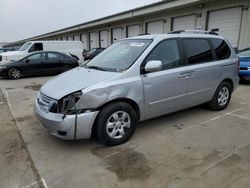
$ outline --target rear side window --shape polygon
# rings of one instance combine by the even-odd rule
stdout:
[[[224,40],[220,39],[211,39],[212,44],[215,50],[217,57],[218,60],[221,60],[229,58],[231,55],[231,51],[227,44]]]
[[[186,49],[187,59],[188,57],[188,63],[191,64],[195,64],[209,62],[214,60],[213,56],[212,51],[208,42],[206,39],[183,39]]]

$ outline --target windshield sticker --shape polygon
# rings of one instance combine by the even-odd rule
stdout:
[[[141,47],[146,43],[131,43],[130,46],[135,47]]]

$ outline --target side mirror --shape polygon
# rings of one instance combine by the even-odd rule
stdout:
[[[30,62],[30,59],[26,59],[25,62],[28,63]]]
[[[145,72],[154,72],[162,70],[162,62],[158,60],[150,60],[152,61],[148,61],[145,66]]]

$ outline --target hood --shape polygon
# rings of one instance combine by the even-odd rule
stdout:
[[[44,94],[54,99],[58,100],[65,96],[69,94],[83,89],[103,81],[107,79],[109,79],[120,74],[121,73],[112,72],[100,71],[92,69],[86,69],[82,67],[78,67],[74,69],[73,69],[62,74],[50,80],[42,86],[40,91]]]
[[[2,53],[1,52],[1,56],[15,56],[27,54],[23,51],[11,51]]]
[[[15,60],[22,57],[26,55],[26,52],[24,51],[12,51],[8,52],[5,52],[0,54],[3,58],[3,59],[1,60],[4,61],[6,60],[4,57],[5,57],[9,58],[7,60]]]
[[[1,68],[2,67],[4,67],[7,66],[5,67],[12,66],[16,63],[21,63],[18,61],[10,60],[12,61],[4,61],[0,63]]]

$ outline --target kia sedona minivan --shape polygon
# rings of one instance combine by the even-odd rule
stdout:
[[[132,136],[138,123],[145,120],[194,106],[205,103],[213,110],[223,110],[230,102],[231,95],[238,85],[239,80],[238,73],[239,62],[232,47],[227,40],[220,36],[206,32],[196,31],[195,33],[185,32],[157,35],[146,35],[120,40],[109,47],[85,65],[71,70],[52,79],[42,86],[37,96],[34,106],[35,112],[42,125],[54,136],[64,139],[88,139],[94,134],[103,144],[111,146],[124,143]]]

